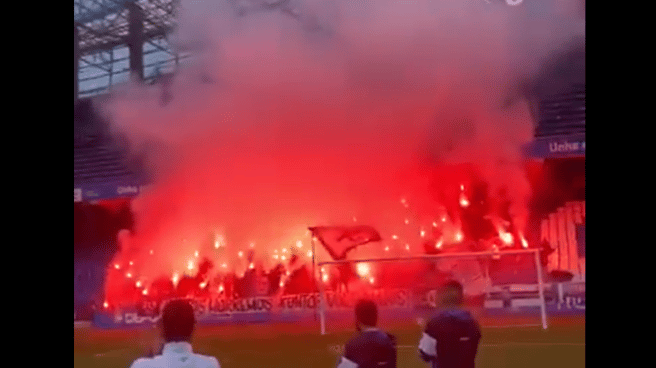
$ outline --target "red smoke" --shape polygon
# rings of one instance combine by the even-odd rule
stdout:
[[[213,263],[212,273],[234,270],[241,275],[252,265],[247,253],[252,250],[254,267],[267,269],[294,253],[307,262],[310,242],[307,226],[364,224],[376,227],[385,240],[361,247],[353,257],[424,253],[423,238],[441,239],[445,248],[462,240],[461,193],[471,201],[471,185],[484,181],[493,200],[504,190],[511,204],[510,214],[517,229],[524,230],[530,187],[524,175],[519,147],[532,139],[532,120],[524,100],[505,107],[508,90],[533,67],[517,67],[530,58],[513,58],[516,20],[505,8],[484,9],[486,3],[460,5],[447,1],[434,10],[428,1],[401,5],[380,1],[361,11],[339,2],[339,18],[322,17],[321,7],[312,8],[329,32],[307,33],[296,20],[279,13],[256,14],[240,18],[232,17],[225,8],[195,23],[194,33],[183,21],[180,37],[183,43],[203,33],[199,62],[178,74],[168,89],[173,99],[163,107],[159,87],[135,87],[118,94],[106,108],[117,130],[126,135],[136,148],[151,140],[162,144],[148,158],[156,176],[152,187],[133,202],[135,233],[121,235],[121,248],[108,272],[106,295],[111,304],[136,298],[156,279],[197,275],[200,261],[206,258]],[[500,203],[491,202],[490,214],[496,215]],[[317,247],[317,259],[327,260],[327,254]],[[211,84],[201,82],[201,75],[210,76]],[[204,12],[191,8],[186,17]]]

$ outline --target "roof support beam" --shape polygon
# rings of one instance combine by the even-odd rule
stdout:
[[[128,6],[129,16],[128,15],[129,23],[128,44],[130,56],[130,67],[131,73],[139,79],[137,80],[143,80],[144,76],[143,60],[144,28],[144,17],[143,10],[137,5],[131,2]]]

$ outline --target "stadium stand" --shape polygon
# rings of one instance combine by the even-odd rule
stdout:
[[[92,318],[94,309],[98,308],[103,303],[99,292],[102,288],[104,277],[104,268],[102,263],[93,260],[75,259],[74,262],[74,304],[76,313],[75,318],[81,320],[89,320]]]
[[[109,234],[120,221],[122,213],[114,214],[103,210],[102,206],[91,198],[82,198],[83,188],[95,188],[114,183],[127,183],[138,182],[139,176],[126,165],[127,154],[106,134],[105,123],[96,112],[91,99],[77,101],[74,107],[74,187],[81,192],[75,201],[74,274],[74,303],[76,320],[91,320],[94,310],[102,306],[102,295],[105,267],[112,256],[111,252],[116,248],[110,244],[116,236]]]
[[[585,280],[585,196],[583,183],[583,193],[570,192],[570,195],[579,198],[565,198],[555,210],[543,217],[541,224],[540,241],[548,245],[551,251],[548,257],[547,271],[551,273],[570,273],[575,280]],[[569,90],[563,93],[542,98],[539,103],[539,117],[535,132],[535,139],[562,137],[585,136],[585,122],[586,118],[585,101],[585,84],[574,84]],[[564,164],[560,168],[564,176],[573,178],[569,185],[577,188],[582,185],[576,181],[585,181],[585,172],[565,172],[573,170]],[[573,158],[546,158],[564,163],[573,162]],[[585,151],[575,154],[585,159]]]

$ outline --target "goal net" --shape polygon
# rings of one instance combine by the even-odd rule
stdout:
[[[449,279],[462,283],[465,296],[465,307],[475,315],[482,327],[501,327],[538,326],[547,329],[547,321],[543,280],[538,249],[524,249],[495,252],[445,253],[441,254],[400,258],[363,259],[317,263],[317,273],[320,301],[318,311],[321,334],[354,328],[354,307],[359,299],[371,299],[378,305],[378,323],[381,328],[399,327],[410,324],[422,325],[433,315],[438,312],[441,305],[439,290]]]

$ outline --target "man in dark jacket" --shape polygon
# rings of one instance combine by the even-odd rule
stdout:
[[[377,320],[377,308],[374,302],[369,300],[360,300],[357,304],[355,309],[356,319],[356,328],[359,334],[348,342],[345,347],[344,355],[341,359],[337,368],[396,368],[396,342],[394,336],[376,328]]]
[[[479,324],[468,311],[463,310],[462,306],[464,298],[462,285],[455,281],[450,281],[442,288],[442,309],[439,314],[430,320],[427,325],[418,346],[420,355],[423,360],[430,363],[432,368],[474,368],[478,345],[481,338],[481,333]]]

